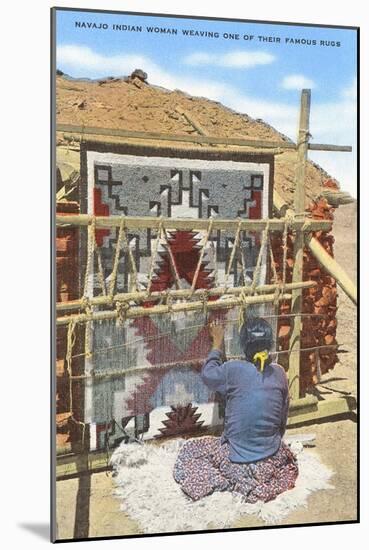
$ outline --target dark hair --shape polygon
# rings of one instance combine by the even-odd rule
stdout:
[[[248,361],[252,361],[255,353],[265,350],[270,350],[273,345],[273,334],[272,329],[268,322],[261,318],[249,318],[242,326],[240,332],[240,345]]]

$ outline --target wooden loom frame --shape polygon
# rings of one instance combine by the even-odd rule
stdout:
[[[295,258],[292,283],[286,284],[284,290],[290,290],[292,294],[283,294],[283,299],[292,299],[291,311],[293,322],[293,329],[289,347],[290,361],[288,374],[291,400],[288,427],[349,413],[356,409],[356,400],[351,397],[319,402],[315,396],[300,397],[300,387],[299,383],[302,317],[302,290],[315,285],[310,281],[302,281],[303,253],[304,247],[308,246],[318,261],[336,280],[352,301],[356,304],[356,287],[338,263],[326,253],[319,243],[311,234],[315,231],[331,229],[332,223],[326,220],[313,220],[305,217],[305,170],[308,150],[351,152],[352,147],[309,143],[310,135],[309,131],[311,90],[302,90],[301,99],[299,128],[297,144],[282,141],[278,142],[248,139],[211,137],[205,135],[188,113],[183,113],[201,136],[183,136],[96,128],[74,127],[70,125],[57,125],[57,132],[66,132],[76,136],[87,134],[125,139],[127,146],[138,147],[128,140],[146,140],[186,142],[201,144],[248,147],[266,149],[268,154],[277,154],[286,148],[297,151],[296,180],[293,209],[289,209],[274,190],[273,197],[276,210],[288,214],[286,218],[275,218],[264,220],[227,220],[213,219],[214,229],[229,230],[241,226],[243,230],[257,230],[282,231],[288,220],[289,228],[296,232],[294,250]],[[95,452],[86,454],[82,460],[72,455],[57,458],[57,478],[79,475],[80,471],[93,471],[107,468],[107,452]],[[256,287],[254,296],[239,296],[246,288],[222,288],[210,289],[208,296],[222,290],[232,296],[226,300],[218,300],[208,303],[207,307],[231,307],[249,303],[263,303],[274,300],[278,284]],[[210,221],[206,219],[162,219],[147,217],[127,217],[123,220],[126,228],[158,228],[161,222],[164,228],[206,230]],[[96,217],[84,214],[80,215],[56,215],[56,226],[70,225],[83,226],[94,224],[97,228],[119,227],[123,218],[119,216]],[[115,311],[66,315],[57,318],[57,325],[67,325],[73,317],[76,323],[116,317]],[[146,292],[115,294],[112,302],[149,299]],[[57,311],[73,310],[83,308],[81,299],[57,304]],[[177,310],[194,309],[204,308],[204,299],[187,304],[179,304]],[[89,306],[111,304],[112,297],[101,296],[90,299]],[[231,149],[197,148],[203,155],[226,152],[231,155]],[[148,314],[148,309],[137,306],[135,315],[127,307],[126,317]],[[187,298],[189,294],[187,290],[165,292],[166,296]],[[176,311],[176,304],[169,306],[155,306],[162,310],[153,310],[154,314]],[[156,149],[173,157],[173,149],[161,144]],[[201,296],[201,291],[194,291],[194,297]],[[192,151],[186,147],[183,152]]]

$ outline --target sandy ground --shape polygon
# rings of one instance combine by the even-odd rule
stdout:
[[[295,511],[282,521],[280,525],[303,524],[309,523],[356,520],[356,424],[351,420],[342,420],[302,428],[290,429],[287,433],[313,433],[316,437],[314,450],[318,453],[323,463],[333,469],[334,475],[332,482],[334,489],[320,491],[309,496],[307,508],[302,508]],[[80,537],[98,537],[139,534],[140,530],[136,523],[120,510],[120,501],[112,495],[114,488],[114,481],[110,473],[99,473],[91,476],[89,520],[79,525]],[[58,528],[59,538],[67,539],[74,537],[74,529],[78,484],[78,479],[63,481],[57,483]],[[232,527],[237,528],[263,526],[264,522],[252,516],[245,516],[237,521]],[[84,510],[80,510],[79,517],[86,517],[86,504]]]
[[[332,482],[334,489],[320,491],[309,496],[307,508],[299,509],[290,514],[281,524],[285,525],[355,520],[357,512],[356,507],[356,448],[357,426],[353,417],[288,430],[288,433],[312,433],[316,435],[314,451],[318,453],[323,463],[334,471]],[[58,537],[62,539],[85,537],[97,537],[139,534],[140,531],[136,523],[119,509],[120,503],[112,494],[114,489],[114,482],[110,473],[97,473],[79,483],[77,479],[57,482],[57,509]],[[331,398],[347,395],[356,395],[356,308],[340,289],[339,294],[337,341],[343,345],[339,363],[334,370],[326,374],[317,388],[323,398]],[[334,234],[336,238],[335,255],[337,259],[346,269],[352,278],[356,278],[356,204],[340,207],[335,218]],[[254,527],[263,525],[262,521],[250,516],[246,516],[236,522],[233,527]],[[79,502],[78,521],[75,528],[76,505]]]

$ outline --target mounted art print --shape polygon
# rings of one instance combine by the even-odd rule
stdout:
[[[56,8],[52,10],[52,57],[54,238],[53,255],[54,288],[52,413],[52,541],[59,541],[353,522],[357,522],[357,343],[356,334],[357,84],[358,28]]]

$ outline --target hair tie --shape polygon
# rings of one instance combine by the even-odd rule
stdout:
[[[260,362],[260,371],[263,372],[266,360],[267,360],[269,355],[267,350],[262,350],[264,351],[260,351],[254,354],[253,359],[255,365],[258,359]]]

